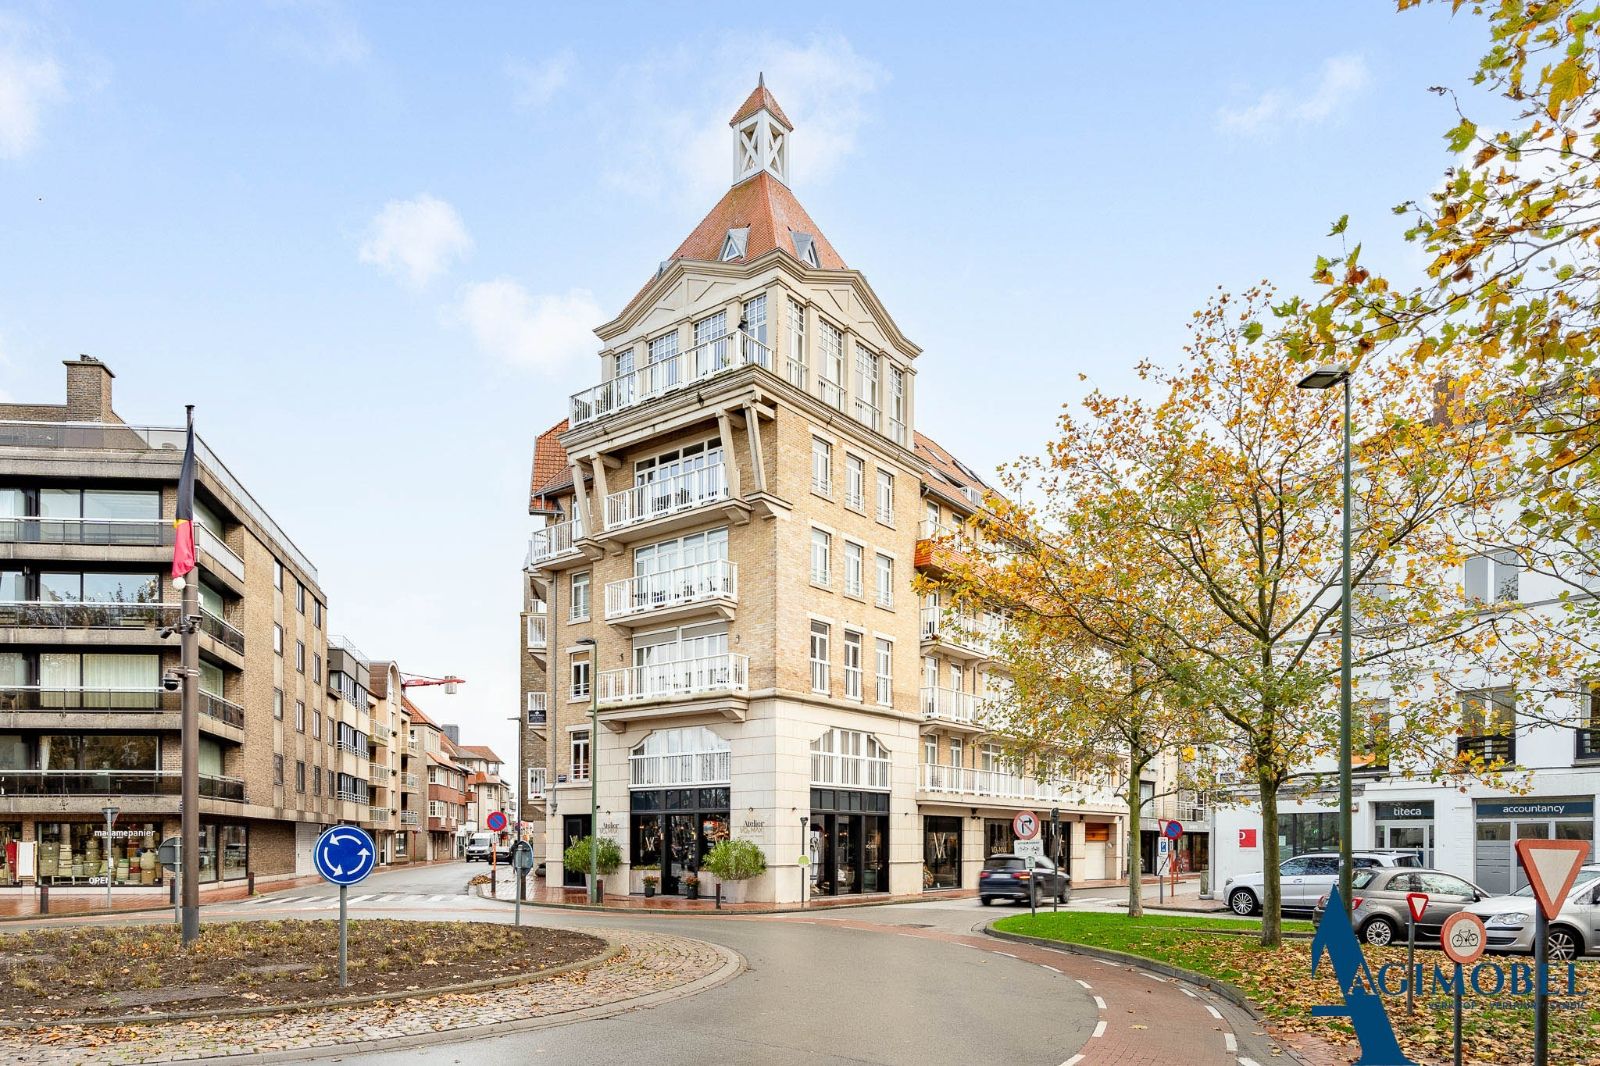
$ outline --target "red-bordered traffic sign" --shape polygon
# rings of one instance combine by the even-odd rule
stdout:
[[[495,832],[499,832],[504,830],[508,824],[506,815],[500,811],[493,811],[486,817],[485,822],[488,829]]]
[[[1177,820],[1171,820],[1166,822],[1162,829],[1162,833],[1169,839],[1176,840],[1181,837],[1184,831],[1183,826]]]
[[[1013,823],[1014,836],[1019,840],[1033,840],[1039,836],[1041,829],[1041,824],[1037,815],[1031,811],[1020,811],[1014,816]]]
[[[1546,918],[1554,920],[1577,877],[1589,849],[1589,842],[1577,840],[1554,840],[1526,839],[1515,842],[1518,858],[1528,878],[1533,891]]]
[[[1486,927],[1480,916],[1467,911],[1458,911],[1447,917],[1441,926],[1441,947],[1447,958],[1460,965],[1469,966],[1478,961],[1484,953],[1487,945]]]
[[[1406,894],[1406,901],[1413,922],[1421,923],[1429,902],[1429,896],[1425,893],[1414,892]]]

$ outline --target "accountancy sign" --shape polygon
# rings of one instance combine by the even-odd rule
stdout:
[[[1490,999],[1474,1004],[1479,1007],[1527,1009],[1535,990],[1535,970],[1529,962],[1476,962],[1469,970],[1456,966],[1416,964],[1408,976],[1406,963],[1388,960],[1372,971],[1335,887],[1330,895],[1328,906],[1312,940],[1311,974],[1315,977],[1325,958],[1332,966],[1343,1003],[1311,1007],[1312,1016],[1349,1018],[1362,1050],[1353,1066],[1418,1066],[1401,1051],[1383,1000],[1407,995],[1408,979],[1417,996],[1452,996],[1467,992]],[[1564,976],[1555,965],[1546,979],[1546,994],[1561,997],[1564,1008],[1582,1004],[1576,993],[1577,963],[1568,961]]]

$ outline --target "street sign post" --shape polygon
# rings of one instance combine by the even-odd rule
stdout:
[[[1534,1033],[1534,1066],[1548,1066],[1548,940],[1550,920],[1556,917],[1577,876],[1589,849],[1588,841],[1575,840],[1526,839],[1516,842],[1517,855],[1538,903],[1535,916]]]
[[[1441,927],[1441,950],[1455,965],[1453,1025],[1454,1066],[1462,1066],[1463,1060],[1461,1037],[1463,982],[1463,968],[1477,962],[1485,952],[1487,944],[1486,928],[1482,919],[1474,913],[1459,911],[1446,918]]]
[[[1406,1000],[1407,1013],[1414,1013],[1414,990],[1416,969],[1415,964],[1415,946],[1416,930],[1426,911],[1430,898],[1426,893],[1412,892],[1405,896],[1411,920],[1408,925]]]
[[[158,863],[173,875],[173,896],[175,924],[181,926],[181,893],[179,883],[181,879],[181,836],[171,836],[164,839],[157,849]]]
[[[336,825],[325,831],[318,839],[313,849],[314,867],[323,878],[339,886],[339,987],[348,987],[348,960],[347,931],[348,927],[347,896],[348,886],[359,882],[371,873],[375,864],[376,847],[371,837],[363,830],[356,826]]]
[[[503,812],[497,810],[489,814],[485,819],[485,825],[493,833],[497,835],[505,829],[507,824],[507,818]],[[497,892],[497,868],[498,842],[496,837],[491,837],[490,843],[491,887],[491,896]]]
[[[531,844],[524,840],[518,840],[512,847],[511,858],[512,866],[519,880],[524,877],[527,871],[532,869],[534,864],[534,854]],[[521,894],[520,887],[516,894],[516,899],[514,907],[514,924],[520,927],[520,916]]]

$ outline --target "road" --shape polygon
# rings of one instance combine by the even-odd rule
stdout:
[[[984,1060],[1031,1066],[1172,1062],[1202,1066],[1265,1063],[1275,1054],[1250,1018],[1231,1005],[1145,974],[1068,954],[1030,948],[982,936],[976,931],[1006,908],[982,908],[972,899],[771,916],[669,917],[523,908],[524,921],[554,926],[651,929],[713,941],[741,954],[748,971],[724,986],[654,1008],[499,1038],[342,1057],[365,1066],[410,1063],[554,1064],[581,1061],[641,1061],[656,1066],[701,1066],[705,1063],[966,1065]],[[454,864],[382,871],[351,891],[352,915],[511,921],[510,907],[469,895],[465,882],[483,867]],[[206,920],[332,916],[338,891],[320,886],[204,908]],[[1086,897],[1082,906],[1105,907]]]

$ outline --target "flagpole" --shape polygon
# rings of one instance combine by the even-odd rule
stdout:
[[[183,679],[181,714],[180,858],[181,862],[181,942],[185,948],[193,944],[199,933],[199,874],[198,703],[198,579],[191,570],[184,580],[181,599],[181,667]],[[193,441],[193,405],[186,405],[189,447]],[[178,507],[188,503],[192,522],[192,475],[186,490],[191,494],[189,501],[179,500]],[[180,482],[180,496],[186,487]]]

